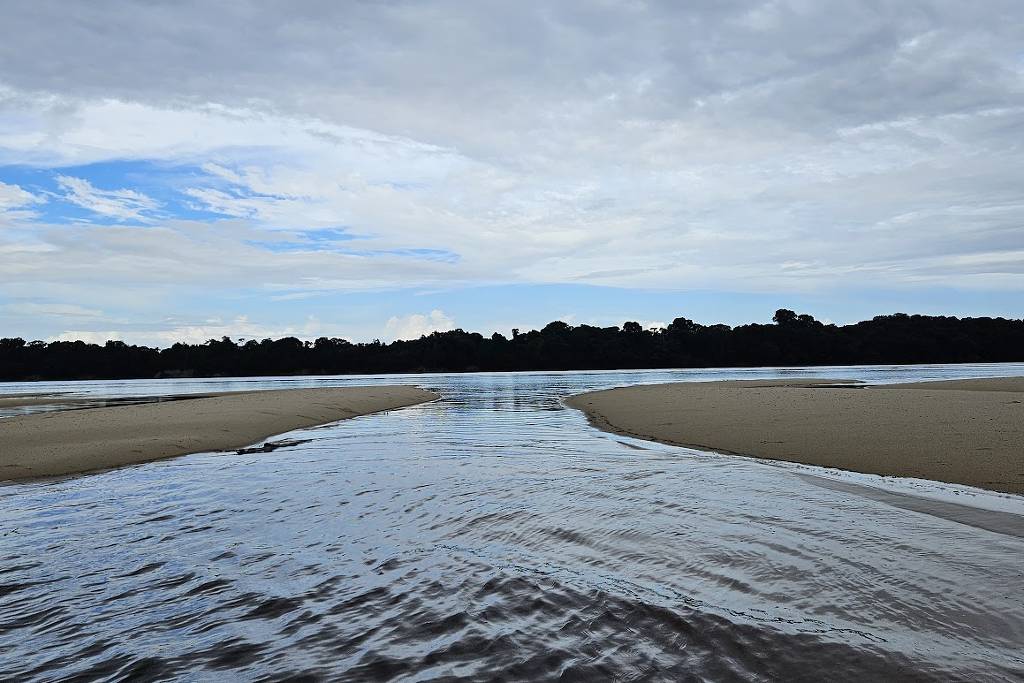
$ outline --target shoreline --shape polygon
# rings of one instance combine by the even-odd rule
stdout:
[[[827,467],[885,476],[911,477],[971,486],[1004,493],[1024,494],[1024,377],[869,385],[824,379],[727,381],[638,385],[568,396],[565,404],[583,412],[593,427],[620,435],[700,450]]]
[[[285,432],[435,400],[439,394],[408,385],[306,389],[292,389],[167,397],[157,402],[46,412],[0,419],[0,481],[7,481],[84,473],[194,453],[239,449]]]
[[[256,393],[249,391],[235,391],[231,392],[212,392],[192,394],[180,394],[141,396],[118,396],[114,397],[98,396],[66,396],[58,393],[52,394],[19,394],[0,395],[0,409],[25,407],[45,405],[62,406],[78,406],[89,407],[95,404],[128,402],[139,404],[235,395],[239,394]]]

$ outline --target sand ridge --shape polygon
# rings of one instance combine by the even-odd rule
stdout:
[[[886,475],[912,477],[962,484],[1009,493],[1024,494],[1024,377],[882,385],[866,385],[826,379],[772,380],[680,383],[632,386],[581,394],[567,399],[567,404],[584,412],[595,426],[620,434],[694,448]]]
[[[369,386],[356,387],[236,392],[196,397],[184,396],[162,402],[51,412],[0,419],[0,480],[61,475],[120,466],[191,453],[240,448],[284,432],[437,399],[437,393],[411,386]]]

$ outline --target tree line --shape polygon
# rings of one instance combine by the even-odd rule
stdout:
[[[391,373],[776,366],[811,365],[898,364],[1024,361],[1024,319],[954,317],[895,314],[847,325],[824,324],[807,315],[780,308],[770,324],[705,325],[680,317],[663,329],[646,329],[634,321],[615,328],[552,322],[541,329],[521,333],[515,329],[511,338],[495,332],[488,337],[459,329],[393,342],[352,343],[344,339],[322,337],[310,342],[291,337],[236,342],[227,337],[198,344],[177,343],[162,349],[110,341],[102,345],[79,341],[27,342],[20,338],[0,338],[0,380],[34,380]]]

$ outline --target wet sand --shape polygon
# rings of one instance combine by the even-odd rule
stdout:
[[[276,434],[436,399],[438,394],[411,386],[373,386],[320,389],[296,389],[179,397],[165,402],[63,411],[12,417],[0,420],[0,480],[70,474],[149,461],[191,453],[242,448]],[[17,405],[17,400],[37,400],[41,397],[11,397],[7,405]],[[64,403],[60,400],[49,399],[48,403]]]
[[[70,396],[61,393],[0,395],[0,409],[36,406],[53,406],[57,409],[68,407],[96,407],[103,404],[128,402],[135,403],[153,403],[169,400],[179,400],[231,395],[251,392],[213,392],[210,393],[163,396],[129,396],[107,397]]]
[[[777,380],[641,385],[581,394],[567,399],[569,406],[582,410],[595,426],[615,433],[687,447],[891,476],[914,477],[1024,495],[1024,378],[1017,377],[870,386],[825,379],[791,381]]]

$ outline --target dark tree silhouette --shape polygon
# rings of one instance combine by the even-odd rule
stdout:
[[[787,309],[779,309],[775,312],[772,321],[781,326],[790,327],[795,325],[797,321],[797,315],[794,311]]]
[[[176,344],[161,350],[112,340],[101,346],[80,341],[28,342],[21,338],[0,338],[0,379],[17,380],[368,373],[602,369],[639,368],[991,362],[1024,361],[1024,320],[999,318],[969,318],[892,314],[845,326],[821,323],[811,316],[779,308],[771,325],[703,325],[680,316],[663,330],[646,330],[637,322],[627,322],[621,327],[573,326],[558,320],[539,330],[523,332],[515,328],[511,339],[496,332],[488,337],[461,330],[438,332],[410,341],[351,343],[344,339],[322,337],[310,342],[291,337],[236,342],[227,337],[200,344]]]
[[[622,332],[629,334],[639,334],[643,332],[643,328],[639,323],[630,321],[632,322],[625,322],[622,326]]]

